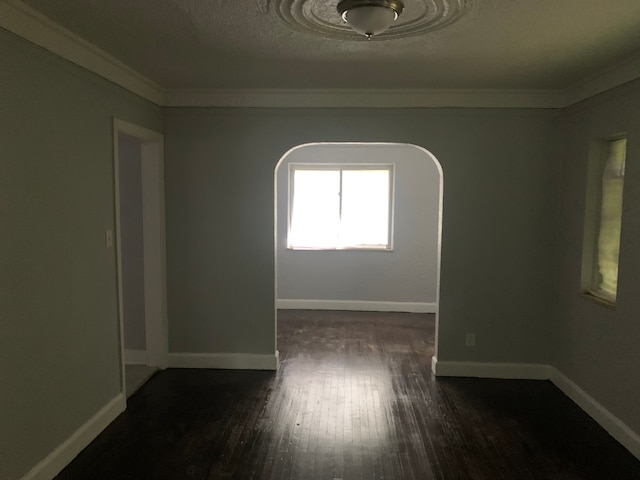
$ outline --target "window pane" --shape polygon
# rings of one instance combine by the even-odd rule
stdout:
[[[337,242],[339,226],[340,196],[339,197],[340,177],[339,171],[321,170],[295,170],[293,176],[293,191],[291,221],[289,236],[289,246],[307,248],[334,248]]]
[[[611,300],[615,300],[617,292],[618,265],[622,212],[624,175],[626,151],[626,139],[610,141],[608,155],[602,178],[602,194],[600,216],[600,226],[597,244],[597,257],[598,271],[597,288],[599,293]]]
[[[341,246],[387,246],[389,241],[389,213],[390,189],[389,170],[344,170],[342,182],[342,203],[340,241]]]

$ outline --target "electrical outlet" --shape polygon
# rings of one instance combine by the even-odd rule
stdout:
[[[471,347],[475,346],[476,341],[475,334],[476,333],[466,333],[465,340],[465,344],[467,347]]]

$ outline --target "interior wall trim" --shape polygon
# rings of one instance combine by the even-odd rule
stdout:
[[[550,366],[543,364],[519,363],[497,363],[475,362],[440,361],[434,356],[432,362],[432,368],[437,377],[438,376],[508,379],[546,380],[550,378]]]
[[[85,448],[121,413],[126,409],[126,400],[123,394],[120,393],[110,401],[91,418],[86,422],[69,437],[29,471],[21,480],[51,480],[65,467]]]
[[[233,107],[336,108],[507,108],[564,108],[564,93],[551,90],[495,90],[397,89],[375,90],[349,89],[298,90],[294,89],[250,90],[188,90],[167,90],[165,96],[165,107]]]
[[[607,91],[638,79],[640,79],[640,55],[637,55],[600,72],[580,82],[573,85],[566,90],[565,97],[564,106],[567,107]]]
[[[640,460],[640,436],[621,420],[560,371],[553,367],[549,367],[550,376],[550,380],[603,428],[637,458]]]
[[[125,364],[132,365],[130,364],[139,365],[148,365],[148,355],[146,350],[125,349],[124,355],[125,359]]]
[[[564,108],[634,80],[640,78],[640,56],[633,57],[600,72],[563,90],[439,89],[369,90],[349,89],[303,90],[290,89],[250,90],[198,89],[166,89],[91,43],[78,36],[19,0],[5,0],[0,3],[0,27],[19,36],[128,90],[160,106],[173,107],[243,107],[306,108],[434,108],[438,107],[465,108]]]
[[[437,313],[437,303],[413,302],[393,302],[371,301],[345,300],[324,300],[302,299],[278,299],[276,302],[276,308],[286,310],[290,309],[309,310],[328,310],[361,311],[396,312],[421,313]]]
[[[511,379],[549,380],[632,454],[640,460],[640,435],[631,428],[555,367],[544,364],[459,362],[449,361],[440,361],[434,356],[432,360],[432,369],[436,376],[440,376]]]
[[[104,51],[71,32],[31,7],[18,0],[5,0],[0,3],[0,27],[21,37],[45,49],[142,97],[158,105],[163,104],[163,91],[160,86]]]
[[[222,369],[261,370],[277,370],[279,359],[279,355],[276,350],[275,354],[224,353],[169,353],[169,368],[199,368]]]

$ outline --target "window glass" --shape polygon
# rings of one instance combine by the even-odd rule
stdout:
[[[293,199],[291,207],[291,223],[289,235],[289,246],[326,248],[336,245],[339,225],[340,193],[339,171],[295,170],[293,174]]]
[[[338,249],[361,248],[390,249],[392,165],[366,166],[358,165],[339,167],[299,165],[292,165],[290,180],[290,219],[288,241],[289,248],[300,249]]]
[[[389,203],[390,199],[389,190],[389,170],[355,170],[353,171],[343,171],[342,186],[342,198],[340,243],[345,246],[360,246],[365,245],[386,247],[389,241]]]

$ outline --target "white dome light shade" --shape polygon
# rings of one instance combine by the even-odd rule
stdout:
[[[388,30],[401,13],[404,7],[403,3],[399,0],[340,0],[337,6],[337,10],[342,17],[344,21],[348,23],[353,30],[365,36],[370,39],[374,35],[378,35]]]
[[[391,26],[398,16],[396,12],[390,8],[379,6],[362,6],[346,11],[343,15],[343,19],[348,22],[352,29],[357,32],[368,37],[381,34]]]

